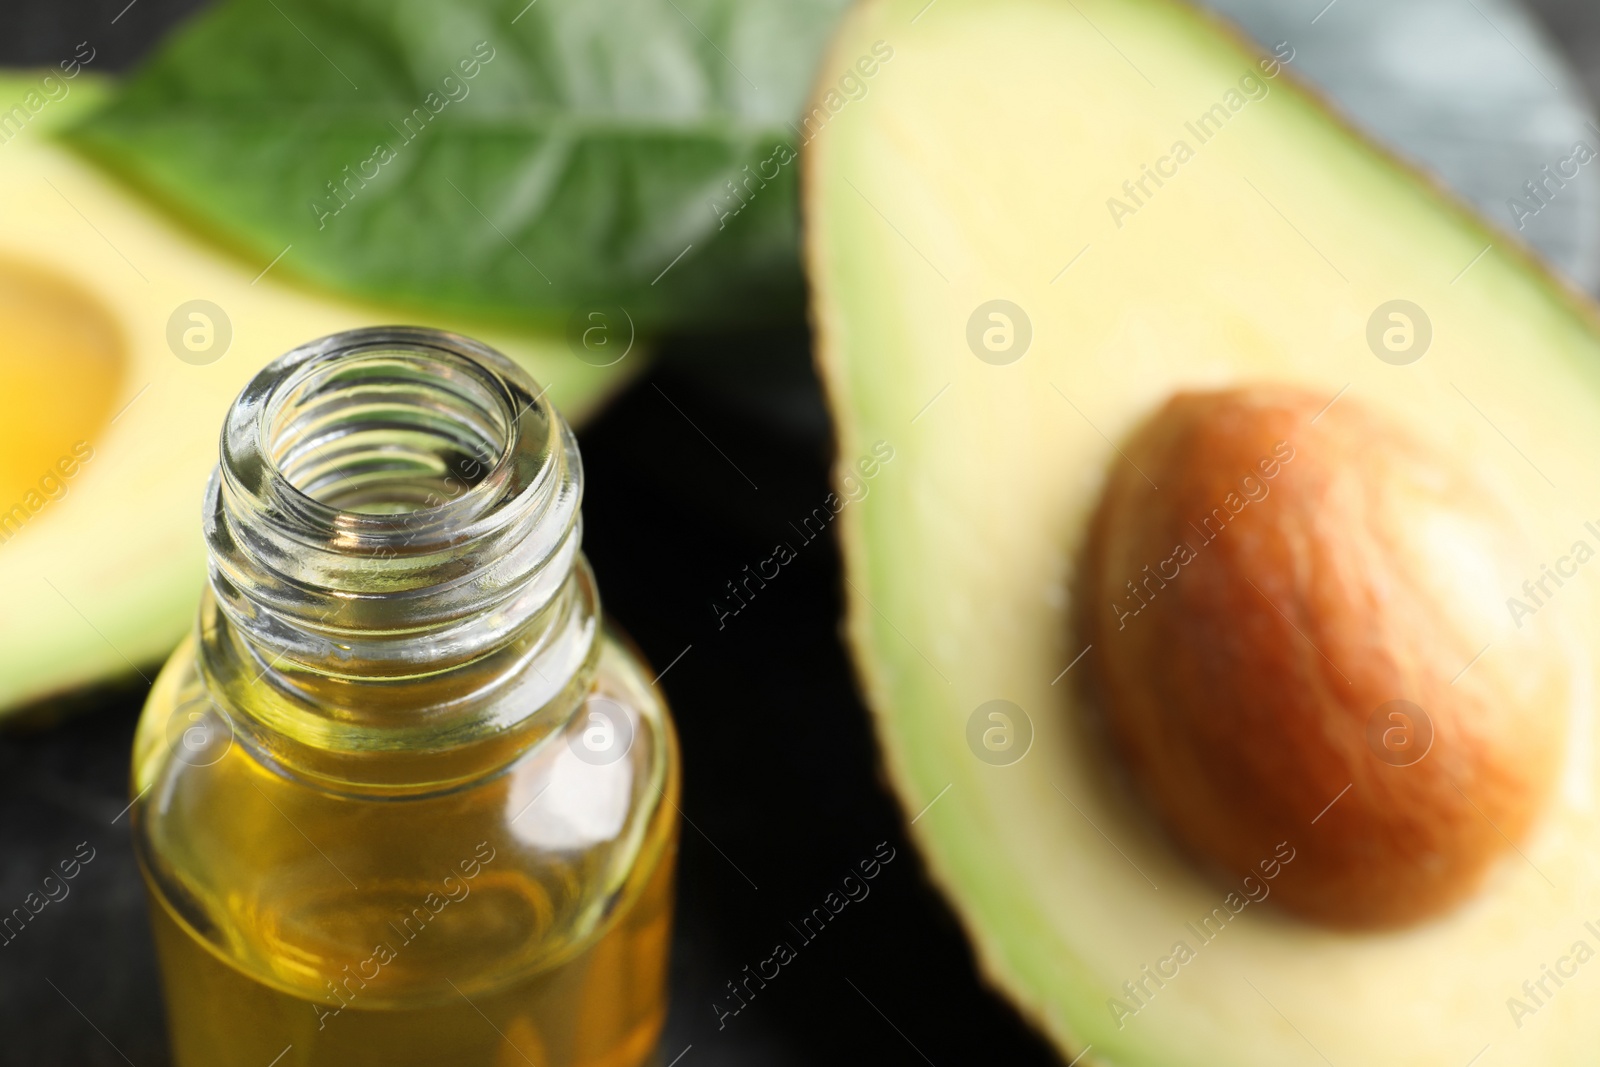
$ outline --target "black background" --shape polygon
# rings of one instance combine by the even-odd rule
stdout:
[[[677,1067],[718,1065],[1052,1063],[1055,1058],[1003,1001],[981,984],[963,936],[905,840],[901,817],[882,780],[871,732],[839,636],[841,570],[832,538],[818,538],[721,631],[711,603],[746,564],[755,565],[827,496],[831,439],[804,332],[669,339],[652,369],[580,434],[586,470],[585,546],[599,578],[607,612],[634,637],[659,670],[688,648],[663,679],[683,741],[685,782],[671,1017],[660,1051],[663,1065],[687,1050]],[[0,735],[0,900],[22,900],[51,865],[85,840],[98,851],[64,901],[52,905],[0,952],[0,1064],[160,1067],[168,1062],[156,972],[125,816],[129,743],[146,686],[135,681],[88,695],[56,725]],[[0,13],[0,65],[50,63],[88,36],[98,50],[96,69],[126,69],[197,3],[118,0],[40,5]],[[712,1003],[726,1000],[724,984],[769,955],[788,931],[884,840],[898,851],[864,900],[850,905],[744,1011],[720,1029]]]

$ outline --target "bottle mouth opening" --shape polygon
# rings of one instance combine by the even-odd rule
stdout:
[[[491,348],[458,335],[411,327],[377,327],[324,337],[287,353],[261,371],[238,396],[224,425],[219,468],[208,486],[204,518],[213,592],[232,629],[247,639],[263,661],[325,677],[376,679],[433,675],[487,656],[535,624],[572,583],[581,543],[582,470],[576,440],[525,369]]]
[[[503,383],[477,363],[439,348],[380,343],[309,362],[274,388],[259,416],[260,446],[266,460],[286,486],[319,505],[356,516],[403,516],[451,505],[491,482],[508,461],[516,435],[516,413]]]
[[[562,695],[594,652],[598,607],[581,561],[582,465],[573,433],[522,366],[484,345],[453,333],[398,326],[356,330],[321,338],[284,354],[256,375],[231,406],[222,433],[220,465],[208,485],[204,513],[212,597],[201,624],[201,664],[215,686],[274,736],[299,736],[309,748],[388,749],[422,738],[450,750],[503,730]]]
[[[300,542],[361,554],[403,552],[455,543],[507,520],[550,489],[550,478],[563,466],[570,435],[525,371],[498,352],[459,335],[412,327],[376,327],[337,334],[303,345],[270,364],[247,385],[229,412],[222,439],[221,475],[238,516]]]

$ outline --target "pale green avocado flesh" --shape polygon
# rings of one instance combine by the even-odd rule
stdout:
[[[1538,267],[1512,238],[1488,227],[1334,119],[1278,64],[1195,10],[1160,0],[869,0],[850,15],[825,63],[804,153],[807,253],[820,365],[836,417],[841,465],[887,441],[896,459],[842,518],[850,638],[891,777],[931,871],[966,923],[986,972],[1072,1060],[1128,1067],[1350,1065],[1591,1064],[1600,1044],[1600,863],[1594,720],[1600,572],[1582,566],[1600,547],[1600,338],[1594,309]],[[1074,566],[1119,442],[1177,391],[1275,381],[1368,407],[1427,435],[1513,499],[1536,547],[1524,560],[1461,559],[1461,624],[1482,635],[1477,669],[1516,674],[1503,653],[1530,632],[1570,666],[1564,770],[1529,838],[1508,849],[1467,905],[1402,931],[1350,934],[1298,922],[1264,902],[1225,907],[1236,887],[1204,875],[1171,845],[1116,772],[1075,675],[1085,643],[1072,629]],[[1008,754],[985,748],[983,705],[1001,699],[1021,709]],[[1514,608],[1546,564],[1576,571],[1531,613]],[[866,94],[835,91],[851,70]]]

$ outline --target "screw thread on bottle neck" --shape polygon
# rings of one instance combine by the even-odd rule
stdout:
[[[202,613],[202,668],[237,707],[239,726],[280,760],[290,751],[441,753],[512,732],[540,733],[538,709],[561,707],[592,671],[599,617],[594,585],[580,554],[582,469],[574,437],[525,372],[497,352],[455,334],[386,326],[334,335],[295,349],[261,371],[235,401],[224,426],[220,463],[207,490],[204,525],[210,557],[210,594]]]

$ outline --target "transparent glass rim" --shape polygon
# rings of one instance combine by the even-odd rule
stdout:
[[[204,525],[210,560],[210,591],[200,616],[200,670],[242,733],[284,766],[329,781],[435,785],[481,768],[483,747],[529,743],[566,719],[594,667],[600,621],[599,599],[581,553],[582,467],[574,435],[526,370],[488,346],[451,333],[412,327],[374,327],[331,335],[298,347],[270,363],[243,389],[224,422],[219,465],[207,490]],[[344,511],[336,500],[409,507],[460,459],[481,456],[489,471],[442,504],[397,512]],[[277,460],[281,454],[312,488],[304,491]],[[370,379],[359,362],[371,354]]]
[[[452,529],[452,539],[472,537],[471,525],[511,506],[526,494],[536,493],[551,470],[552,424],[556,421],[535,381],[520,366],[492,348],[458,334],[417,327],[381,326],[346,331],[314,340],[275,359],[252,378],[231,407],[222,435],[220,473],[237,496],[254,500],[286,522],[286,531],[308,540],[330,540],[355,551],[364,546],[381,547],[403,537],[408,543]],[[324,502],[304,491],[282,470],[268,441],[272,426],[292,392],[331,367],[359,357],[383,355],[414,356],[450,364],[494,398],[504,422],[505,441],[489,472],[468,490],[436,506],[399,514],[370,514],[346,510]]]
[[[406,664],[460,662],[483,652],[550,601],[570,572],[581,543],[582,468],[574,436],[526,371],[493,349],[458,335],[412,327],[379,327],[339,333],[298,347],[261,370],[231,407],[223,432],[221,461],[208,489],[204,518],[213,589],[229,618],[272,656],[282,654],[307,666],[342,651],[347,666],[384,674],[383,662],[403,673]],[[340,465],[386,454],[382,446],[341,449],[338,443],[375,425],[380,443],[393,427],[383,416],[373,420],[361,376],[339,376],[365,356],[417,359],[418,368],[448,370],[494,404],[504,436],[498,458],[482,480],[441,505],[389,515],[344,510],[296,487],[273,457],[273,422],[298,387],[329,370],[329,391],[306,393],[303,413],[333,447],[325,469],[336,484],[345,477]],[[401,380],[395,410],[429,418],[453,433],[455,408],[434,403],[451,392],[452,382],[401,377],[380,373],[374,380],[374,397]]]

